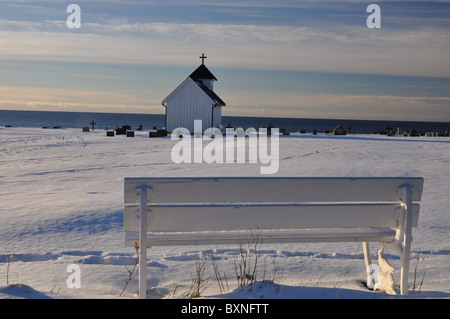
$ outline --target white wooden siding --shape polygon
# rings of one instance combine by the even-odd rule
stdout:
[[[192,134],[194,131],[194,120],[202,120],[202,132],[213,125],[211,122],[213,114],[213,104],[211,100],[192,79],[188,78],[164,101],[167,109],[167,125],[166,129],[170,132],[177,128],[182,127],[188,129]],[[220,125],[220,115],[221,117],[220,107],[216,107],[214,111],[214,124],[219,123]]]

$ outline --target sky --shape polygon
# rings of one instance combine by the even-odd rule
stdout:
[[[114,0],[66,1],[24,0],[0,1],[0,110],[28,110],[163,114],[165,109],[160,102],[201,64],[200,55],[206,53],[205,64],[218,80],[213,89],[227,103],[222,115],[245,116],[430,121],[450,122],[450,1],[406,1],[238,0],[159,0],[137,1]],[[381,28],[369,28],[366,22],[371,13],[366,9],[370,3],[379,4]],[[66,9],[72,2],[80,7],[80,28],[69,28],[66,21],[72,13]]]

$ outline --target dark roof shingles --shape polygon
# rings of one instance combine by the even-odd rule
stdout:
[[[199,86],[212,100],[216,102],[216,104],[223,106],[226,106],[226,103],[215,93],[211,90],[205,85],[203,84],[202,80],[213,80],[217,81],[216,77],[212,74],[204,64],[201,64],[189,77],[196,82]]]
[[[199,80],[203,80],[208,79],[215,80],[217,81],[216,77],[210,72],[204,64],[200,65],[190,76],[194,81]]]

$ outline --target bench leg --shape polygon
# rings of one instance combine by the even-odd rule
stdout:
[[[140,248],[139,255],[139,299],[146,299],[147,285],[147,186],[140,186],[141,197],[140,210],[140,225],[139,248]]]
[[[369,243],[367,242],[363,242],[364,259],[365,261],[366,269],[370,266],[371,262],[370,252]]]
[[[371,269],[370,271],[371,260],[369,244],[368,242],[363,242],[363,248],[365,264],[366,268],[367,284],[368,288],[370,286],[369,279],[370,281]]]
[[[403,220],[403,225],[404,229],[403,236],[403,244],[401,258],[401,276],[400,289],[401,295],[408,295],[408,279],[409,271],[410,253],[412,237],[412,189],[410,185],[405,185],[401,190],[401,199],[404,205],[405,213]]]
[[[410,241],[409,243],[405,243],[403,256],[401,256],[401,283],[400,285],[401,295],[407,295],[408,293],[408,281],[409,269],[410,249]]]

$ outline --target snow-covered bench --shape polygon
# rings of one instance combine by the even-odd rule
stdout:
[[[381,242],[383,247],[396,248],[401,258],[400,293],[408,294],[408,278],[412,227],[417,227],[419,204],[413,202],[420,201],[423,187],[423,178],[416,177],[398,178],[348,178],[246,177],[238,178],[229,177],[207,178],[124,178],[124,213],[125,245],[134,247],[152,246],[236,244],[248,235],[248,230],[259,230],[262,243],[347,242],[362,242],[366,266],[371,265],[368,242]],[[147,249],[140,249],[139,274],[139,297],[146,297],[146,277]]]

